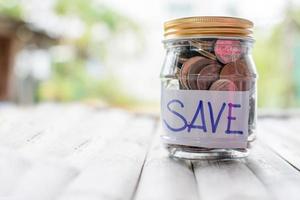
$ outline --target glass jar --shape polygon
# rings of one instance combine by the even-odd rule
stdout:
[[[165,35],[164,45],[166,50],[166,55],[161,74],[161,117],[164,133],[161,137],[163,143],[169,152],[169,156],[184,159],[230,159],[247,157],[251,143],[255,140],[256,124],[256,104],[257,94],[256,90],[257,74],[251,53],[253,42],[252,33],[253,23],[246,19],[227,17],[191,17],[176,19],[164,23]]]

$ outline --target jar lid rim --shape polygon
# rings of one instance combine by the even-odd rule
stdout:
[[[205,35],[198,35],[196,36],[188,36],[180,37],[166,38],[162,40],[162,43],[165,43],[178,41],[182,41],[194,39],[210,39],[214,38],[219,39],[230,39],[243,40],[248,41],[254,43],[255,41],[255,39],[251,37],[232,36],[228,36],[212,35],[209,36]]]
[[[253,22],[247,19],[235,17],[221,16],[197,16],[193,17],[187,17],[170,20],[164,23],[164,35],[165,39],[173,38],[184,37],[199,35],[214,35],[233,36],[248,37],[252,38],[253,28]]]

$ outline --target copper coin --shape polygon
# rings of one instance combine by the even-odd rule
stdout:
[[[198,75],[202,69],[208,65],[216,63],[216,61],[202,57],[202,59],[199,59],[198,62],[193,63],[189,68],[188,73],[187,79],[188,78],[187,82],[190,89],[194,89],[194,90],[198,89],[197,82]]]
[[[210,90],[221,91],[236,91],[237,89],[236,85],[231,81],[227,79],[220,79],[216,81],[211,85]]]
[[[218,64],[210,64],[203,68],[198,75],[197,80],[197,88],[200,90],[205,90],[209,89],[210,85],[215,81],[218,80],[220,71],[221,71],[221,66]]]
[[[237,60],[240,58],[243,52],[243,48],[241,42],[237,40],[226,40],[220,39],[216,41],[214,49],[216,57],[217,57],[219,61],[225,64],[236,61]]]
[[[177,65],[176,63],[177,68],[181,69],[183,65],[183,63],[187,61],[190,58],[197,56],[201,56],[202,55],[195,50],[183,50],[180,52],[178,52],[176,56],[177,56]]]
[[[182,69],[181,67],[179,79],[182,85],[185,89],[189,89],[189,87],[187,81],[188,78],[187,78],[189,70],[190,67],[196,65],[204,58],[200,56],[196,56],[191,58],[190,58],[186,61],[183,63]]]
[[[230,63],[224,66],[220,73],[220,78],[223,79],[227,79],[233,81],[237,87],[239,91],[246,91],[250,89],[251,87],[251,78],[253,78],[255,72],[251,71],[251,66],[247,63],[245,59],[241,59],[234,62]]]

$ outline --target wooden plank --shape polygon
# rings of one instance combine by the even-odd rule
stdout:
[[[14,150],[7,147],[10,145],[6,145],[6,136],[10,130],[14,127],[18,127],[18,122],[22,127],[22,123],[26,117],[24,109],[18,109],[14,106],[1,106],[0,109],[0,197],[6,197],[11,195],[14,189],[21,178],[31,166],[31,162],[25,159],[19,154]]]
[[[16,109],[15,107],[11,107],[7,108],[8,107],[2,107],[0,111],[0,139],[1,137],[0,144],[2,146],[10,146],[9,142],[5,139],[15,132],[16,129],[21,130],[19,129],[25,128],[24,124],[30,119],[31,115],[27,116],[25,110],[26,109]]]
[[[116,137],[107,142],[105,146],[95,153],[95,156],[92,161],[88,162],[85,169],[81,173],[69,186],[63,193],[59,199],[64,200],[70,199],[74,200],[99,199],[104,199],[108,200],[113,199],[121,199],[119,200],[131,199],[136,187],[144,161],[151,140],[152,140],[154,128],[156,122],[152,119],[148,118],[138,117],[127,123],[127,127],[122,129]]]
[[[42,137],[35,138],[35,140],[22,146],[22,152],[37,158],[48,157],[67,159],[74,157],[73,161],[78,160],[75,155],[81,152],[95,141],[99,141],[97,147],[101,148],[107,140],[107,138],[113,137],[126,126],[127,121],[133,117],[128,114],[118,110],[97,111],[91,110],[93,111],[85,111],[72,117],[73,111],[69,113],[66,111],[65,115],[66,119],[62,120],[54,126],[50,127],[44,131]],[[78,165],[82,165],[84,160],[80,160],[83,162],[77,162]],[[118,124],[118,126],[114,126],[114,124]],[[76,162],[72,163],[76,165]],[[42,128],[46,126],[41,126]]]
[[[294,168],[284,160],[275,153],[267,146],[259,142],[258,142],[251,151],[250,155],[247,159],[247,165],[253,172],[266,186],[270,192],[269,193],[272,197],[272,199],[288,199],[293,200],[299,199],[300,172]]]
[[[2,151],[2,157],[0,179],[0,193],[14,199],[47,199],[47,196],[52,197],[59,189],[64,188],[59,184],[67,183],[61,170],[54,167],[49,167],[48,164],[41,167],[37,167],[44,160],[49,158],[47,156],[38,158],[34,161],[38,164],[33,165],[31,158],[37,152],[26,153],[22,148],[34,143],[43,136],[37,132],[48,130],[51,126],[56,124],[57,120],[61,120],[65,117],[69,117],[68,114],[62,115],[59,113],[66,111],[65,106],[61,106],[50,104],[44,104],[36,107],[22,108],[17,107],[1,108],[0,115],[0,144]],[[78,114],[82,114],[72,106],[68,106],[68,108],[73,110]],[[39,187],[48,188],[47,191],[39,190]],[[28,186],[37,190],[35,192],[31,191]],[[68,168],[64,173],[67,174],[71,172]],[[57,160],[53,163],[58,163],[62,161]]]
[[[21,155],[34,160],[39,163],[41,162],[58,163],[64,162],[68,165],[75,165],[78,169],[83,167],[90,159],[92,155],[99,152],[95,150],[101,149],[107,141],[106,137],[111,138],[117,135],[125,126],[127,122],[132,116],[127,113],[112,109],[104,112],[100,112],[88,109],[87,107],[75,105],[62,106],[56,105],[42,105],[37,107],[23,110],[17,110],[10,115],[4,117],[3,121],[7,126],[3,127],[1,142],[3,146],[9,147],[17,150]],[[24,179],[20,180],[24,187],[26,180],[29,182],[33,181],[32,187],[39,186],[44,180],[46,185],[50,188],[48,192],[41,190],[41,193],[33,194],[27,189],[22,190],[22,187],[18,187],[15,191],[27,197],[26,199],[44,199],[42,195],[52,197],[57,195],[58,189],[55,185],[63,185],[70,180],[69,176],[62,171],[53,167],[49,169],[42,167],[37,167],[30,169],[30,173]],[[49,178],[47,175],[52,169],[53,172]],[[10,190],[18,186],[12,184]],[[34,174],[40,174],[39,178],[34,176]],[[83,143],[89,139],[91,143]],[[54,181],[50,178],[58,176]],[[98,148],[88,148],[89,145]],[[3,193],[8,190],[3,187]],[[81,157],[77,155],[85,155]],[[37,133],[42,132],[42,134]]]
[[[147,157],[146,161],[144,165],[142,174],[135,197],[135,200],[156,200],[160,199],[167,200],[194,200],[198,199],[198,195],[197,190],[196,181],[191,167],[191,163],[186,161],[177,161],[172,159],[168,157],[168,153],[163,148],[159,139],[159,135],[162,133],[160,128],[157,134],[156,133],[156,138]]]
[[[194,168],[195,173],[198,185],[198,191],[201,199],[214,200],[221,200],[228,199],[232,200],[249,199],[270,199],[267,191],[263,184],[260,181],[245,164],[243,160],[229,160],[227,161],[203,161],[193,162]]]
[[[132,195],[142,166],[149,142],[152,135],[152,130],[156,122],[153,118],[143,117],[136,118],[126,112],[122,112],[112,109],[104,112],[86,111],[86,108],[70,107],[71,106],[56,108],[43,106],[38,108],[22,112],[20,119],[30,113],[31,118],[23,121],[19,127],[12,125],[8,126],[4,136],[4,141],[7,146],[17,149],[28,157],[37,161],[38,165],[45,160],[50,163],[61,163],[63,158],[65,163],[75,166],[79,169],[85,169],[81,175],[61,198],[67,198],[72,192],[72,188],[76,190],[76,182],[82,189],[96,188],[95,192],[96,196],[101,198],[108,191],[115,195],[112,189],[108,190],[107,189],[119,184],[119,188],[127,187],[127,196]],[[28,199],[42,199],[47,198],[51,199],[58,194],[60,190],[64,189],[64,185],[72,179],[66,172],[55,167],[48,169],[46,164],[45,166],[33,167],[21,180],[20,186],[14,189],[14,194],[20,193]],[[33,193],[33,191],[25,187],[25,183],[32,182],[31,187],[38,187],[44,180],[49,190],[42,190],[38,193]],[[85,177],[93,176],[99,170],[99,179],[94,180],[89,178],[85,181]],[[86,193],[83,191],[82,196],[75,194],[79,198],[87,199]],[[35,137],[34,135],[38,130],[43,130],[43,134]],[[15,137],[20,136],[17,141],[12,141],[12,136],[7,135],[10,133]],[[97,192],[101,191],[101,186],[98,190],[99,184],[103,186],[102,190],[104,194]],[[120,182],[119,177],[124,177],[124,181]],[[46,175],[48,170],[51,176]],[[12,127],[16,127],[11,133]],[[57,179],[50,179],[57,176]],[[64,115],[59,114],[63,111]],[[36,177],[34,174],[40,174]],[[89,142],[83,143],[88,140]]]
[[[124,111],[116,109],[95,110],[81,105],[52,105],[44,105],[11,114],[12,117],[6,117],[3,123],[7,125],[0,128],[2,130],[0,134],[1,136],[0,145],[19,150],[22,154],[35,159],[41,159],[45,158],[52,159],[63,158],[64,160],[68,159],[70,163],[77,167],[82,167],[89,160],[92,155],[93,147],[95,152],[103,147],[107,140],[116,136],[133,116]],[[21,117],[14,117],[12,116],[20,116]]]
[[[42,105],[36,108],[17,109],[13,108],[0,108],[0,197],[5,197],[18,199],[54,199],[59,195],[60,200],[75,199],[131,199],[133,196],[135,200],[168,199],[232,199],[297,199],[298,194],[297,190],[300,184],[299,173],[293,166],[299,167],[299,135],[295,134],[300,130],[296,119],[282,120],[277,121],[266,119],[260,120],[258,135],[261,142],[257,143],[248,159],[235,161],[200,161],[191,163],[169,159],[166,152],[161,147],[157,135],[145,162],[144,162],[150,142],[154,136],[153,128],[157,122],[152,118],[132,115],[117,109],[111,109],[96,111],[87,107],[75,105],[70,106]],[[12,148],[18,151],[14,152],[1,147]],[[289,162],[283,161],[282,156]],[[143,174],[139,175],[143,167]]]
[[[281,125],[283,125],[282,128],[285,128],[285,131],[280,131],[283,133],[289,134],[287,135],[290,136],[292,140],[296,140],[299,145],[300,143],[300,133],[299,135],[300,129],[300,118],[298,117],[292,117],[294,118],[289,118],[286,120],[282,120],[280,121],[285,123]]]
[[[295,137],[296,132],[288,127],[287,128],[286,123],[279,120],[268,119],[265,120],[261,120],[258,126],[258,136],[260,140],[266,142],[267,145],[275,152],[290,163],[291,164],[299,169],[300,169],[300,151],[299,147],[300,143]]]
[[[74,142],[74,150],[66,159],[69,163],[77,167],[84,168],[87,163],[91,160],[98,156],[102,152],[106,152],[108,151],[107,147],[109,143],[115,145],[127,140],[133,140],[132,142],[143,140],[143,137],[148,138],[149,129],[145,132],[141,133],[140,136],[136,137],[135,134],[139,134],[134,131],[141,132],[143,124],[151,130],[154,122],[153,119],[143,118],[137,120],[134,116],[123,111],[110,109],[106,111],[94,113],[94,117],[91,119],[89,119],[89,123],[85,125],[80,134],[81,140],[77,139],[78,142]],[[146,135],[142,134],[146,132]],[[132,123],[138,123],[136,124],[131,124]]]
[[[261,120],[261,124],[263,127],[264,128],[269,130],[263,134],[275,134],[279,136],[281,136],[288,141],[294,143],[295,145],[299,145],[300,143],[300,136],[298,133],[299,130],[300,132],[300,118],[295,118],[279,119],[275,119],[269,118],[271,119],[267,119]]]
[[[19,154],[12,150],[4,148],[0,148],[0,198],[10,196],[23,175],[31,168],[32,163],[28,160],[20,156]]]
[[[45,135],[52,132],[52,128],[57,125],[62,128],[64,123],[68,124],[67,120],[75,118],[84,114],[79,111],[86,111],[81,107],[74,106],[69,106],[65,107],[51,104],[52,105],[41,105],[36,107],[32,107],[25,109],[20,109],[15,112],[10,112],[5,114],[3,121],[3,126],[0,127],[0,135],[1,139],[0,144],[1,145],[15,149],[18,149],[27,145],[29,145],[37,141]],[[73,110],[73,112],[66,112],[69,110]]]
[[[33,164],[33,165],[22,177],[18,182],[17,186],[14,188],[13,195],[10,196],[14,199],[47,200],[51,200],[55,199],[68,184],[78,175],[78,171],[75,169],[59,162],[38,162]]]

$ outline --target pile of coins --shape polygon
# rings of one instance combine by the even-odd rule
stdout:
[[[255,76],[251,62],[247,58],[247,47],[241,40],[221,39],[198,39],[196,40],[189,40],[189,46],[187,46],[179,52],[177,66],[178,71],[177,75],[180,85],[180,89],[201,90],[233,91],[249,91],[253,86],[252,80]]]
[[[256,78],[255,66],[247,56],[249,45],[244,41],[236,39],[215,39],[204,38],[200,39],[190,40],[182,43],[178,43],[179,51],[177,51],[176,56],[177,61],[176,64],[176,76],[179,81],[179,89],[188,90],[200,90],[223,91],[249,91],[249,134],[250,136],[255,128],[256,98],[255,78]]]

